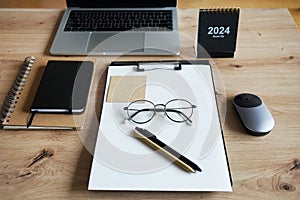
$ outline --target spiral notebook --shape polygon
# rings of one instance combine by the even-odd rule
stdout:
[[[47,61],[41,60],[34,66],[35,58],[31,56],[32,57],[27,57],[22,65],[14,83],[6,97],[5,101],[1,110],[0,120],[1,122],[1,128],[6,129],[73,129],[80,128],[83,126],[85,119],[85,112],[81,114],[77,115],[67,114],[49,114],[39,113],[35,114],[34,119],[29,127],[27,127],[30,120],[31,113],[30,110],[33,100],[38,89],[39,84],[44,72]]]

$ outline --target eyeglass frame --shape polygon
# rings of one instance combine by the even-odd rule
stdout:
[[[148,100],[142,99],[140,100],[136,100],[128,104],[128,106],[124,107],[123,110],[127,111],[127,114],[129,118],[128,120],[130,120],[138,124],[143,124],[147,123],[153,119],[157,112],[164,112],[169,119],[174,122],[178,123],[189,122],[191,125],[192,121],[191,119],[190,119],[193,113],[193,109],[196,108],[196,105],[194,105],[190,102],[188,100],[182,99],[173,99],[164,104],[155,104]],[[190,110],[191,108],[191,112],[190,116],[187,116],[182,112],[178,110],[174,109],[167,109],[166,107],[168,103],[172,102],[174,101],[182,101],[186,102],[191,105]],[[149,108],[145,110],[146,109],[141,109],[137,110],[137,112],[130,116],[129,111],[130,104],[131,105],[135,103],[140,102],[142,102],[140,101],[147,102],[153,105],[153,108]],[[149,119],[143,122],[136,121],[132,118],[140,112],[144,112],[142,111],[154,111],[152,117]],[[175,112],[179,114],[180,116],[180,114],[185,117],[185,119],[184,121],[180,121],[172,119],[167,113],[168,111],[171,112]],[[156,107],[161,106],[163,107],[163,109],[159,108]],[[181,107],[180,109],[182,109]]]

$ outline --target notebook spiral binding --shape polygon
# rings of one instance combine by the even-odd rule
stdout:
[[[234,13],[238,13],[240,9],[238,8],[204,8],[199,10],[201,10],[201,12],[204,12],[208,14],[223,14]]]
[[[0,122],[3,122],[7,120],[7,118],[10,118],[12,113],[13,113],[17,103],[18,99],[22,92],[23,88],[25,85],[27,79],[35,60],[35,57],[31,56],[27,56],[29,57],[26,57],[21,67],[18,75],[13,85],[7,95],[0,113]]]

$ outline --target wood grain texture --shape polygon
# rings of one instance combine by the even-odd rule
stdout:
[[[234,0],[236,1],[228,0],[221,0],[223,1],[217,0],[178,0],[178,6],[181,8],[189,8],[210,7],[231,7],[252,8],[296,8],[300,6],[300,2],[297,0],[287,0],[283,1],[273,0],[262,1],[260,0],[250,0],[252,1],[246,0]]]
[[[283,1],[273,0],[264,1],[258,0],[234,0],[236,1],[228,0],[221,0],[223,1],[217,0],[178,0],[178,7],[181,9],[193,8],[208,7],[230,7],[253,8],[291,8],[289,9],[299,29],[300,25],[300,15],[299,11],[300,5],[300,0],[287,0]],[[65,0],[21,0],[23,1],[15,0],[2,0],[0,3],[0,8],[66,8]]]
[[[93,152],[102,102],[106,66],[113,60],[137,60],[137,57],[105,57],[49,56],[49,48],[58,25],[57,21],[62,17],[62,10],[52,9],[29,10],[25,9],[0,9],[0,107],[15,78],[25,56],[32,55],[38,59],[93,60],[96,66],[95,76],[93,81],[88,123],[84,131],[52,131],[0,130],[0,199],[7,199],[153,199],[198,199],[202,198],[217,199],[298,199],[300,192],[300,135],[299,116],[300,110],[300,35],[287,9],[241,9],[241,15],[236,54],[234,58],[210,60],[214,63],[214,75],[216,79],[217,93],[226,99],[221,103],[224,119],[223,128],[233,180],[233,193],[137,192],[90,192],[87,188],[92,156],[89,152]],[[231,102],[234,95],[243,92],[253,92],[262,98],[275,118],[276,123],[275,127],[270,134],[264,137],[254,137],[246,134],[235,112]],[[193,9],[179,10],[180,28],[181,56],[175,57],[138,57],[138,60],[171,59],[195,59],[193,46],[196,28],[197,11]]]

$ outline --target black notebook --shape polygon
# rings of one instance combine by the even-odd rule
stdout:
[[[234,57],[234,53],[236,48],[236,40],[238,28],[239,14],[240,11],[239,8],[217,8],[215,9],[200,9],[199,14],[198,31],[195,49],[198,58],[205,57],[209,57],[209,56],[214,58],[219,57]]]
[[[48,61],[47,65],[40,83],[35,97],[30,110],[33,113],[62,113],[79,114],[84,112],[86,105],[93,72],[93,62],[87,61]]]

